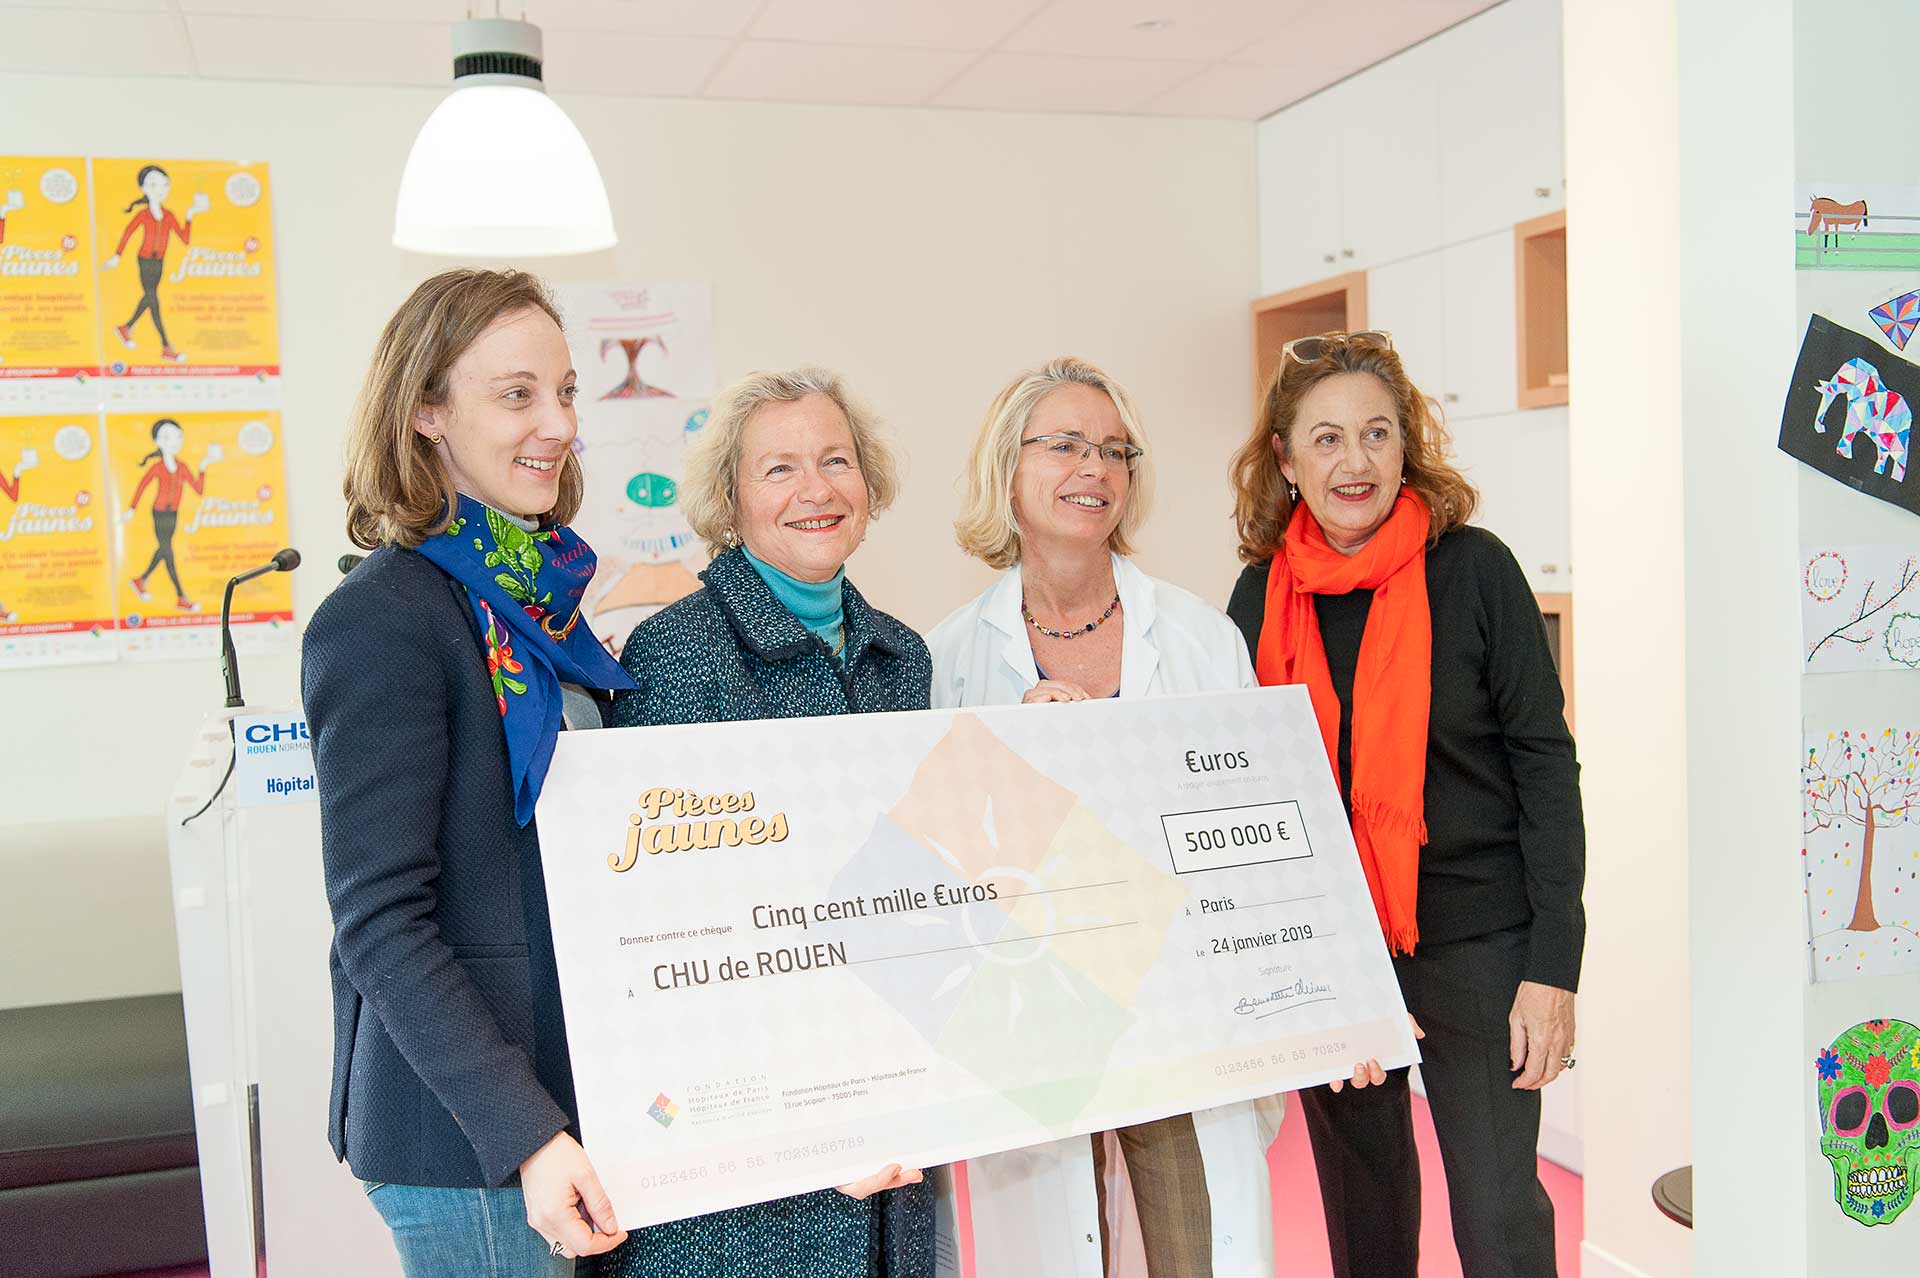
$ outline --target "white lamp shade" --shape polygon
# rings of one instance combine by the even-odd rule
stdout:
[[[537,257],[594,252],[618,243],[604,184],[587,143],[564,111],[539,89],[485,84],[455,88],[421,127],[400,180],[393,244],[407,251],[463,257]]]

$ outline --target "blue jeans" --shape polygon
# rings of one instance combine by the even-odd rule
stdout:
[[[373,1183],[365,1188],[369,1199],[391,1231],[406,1278],[574,1278],[575,1259],[550,1255],[549,1243],[528,1225],[523,1195],[519,1188],[491,1189],[421,1187]]]

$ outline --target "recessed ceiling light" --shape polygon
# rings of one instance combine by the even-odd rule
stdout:
[[[1172,20],[1167,18],[1154,18],[1137,21],[1132,24],[1135,30],[1146,32],[1156,32],[1164,30],[1172,26]]]

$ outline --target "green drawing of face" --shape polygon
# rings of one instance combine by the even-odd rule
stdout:
[[[673,505],[677,498],[677,484],[669,477],[649,472],[643,472],[632,477],[627,486],[626,493],[629,500],[642,507],[657,508]]]
[[[1833,1166],[1836,1201],[1846,1215],[1868,1227],[1892,1222],[1911,1204],[1920,1167],[1920,1027],[1899,1020],[1876,1020],[1854,1025],[1818,1054],[1815,1061],[1822,1127],[1821,1152]]]
[[[1920,615],[1909,613],[1897,613],[1887,623],[1884,629],[1884,641],[1886,652],[1892,660],[1909,667],[1920,667]]]

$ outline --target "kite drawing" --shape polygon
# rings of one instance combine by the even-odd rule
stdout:
[[[1903,294],[1871,309],[1869,315],[1893,345],[1903,351],[1920,323],[1920,290]]]

